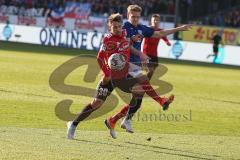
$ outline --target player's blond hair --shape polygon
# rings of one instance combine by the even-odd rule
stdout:
[[[127,9],[127,11],[128,13],[133,12],[140,12],[141,13],[142,12],[142,8],[138,5],[129,5]]]
[[[108,18],[108,23],[117,22],[122,23],[123,21],[122,15],[118,13],[114,13],[116,14],[111,14]]]

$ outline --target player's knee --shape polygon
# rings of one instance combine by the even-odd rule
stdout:
[[[100,99],[94,98],[94,99],[91,103],[92,108],[94,109],[98,109],[104,102],[104,101]]]
[[[150,80],[152,77],[155,69],[152,68],[150,71],[150,68],[147,74],[147,76]]]
[[[150,80],[148,78],[146,75],[142,75],[142,76],[138,78],[138,82],[141,83],[143,83]]]
[[[145,92],[141,85],[137,84],[136,85],[132,87],[132,93],[135,95],[143,95]]]
[[[145,94],[136,94],[132,97],[134,98],[136,103],[138,103],[141,99],[142,101],[142,99],[144,95]]]
[[[153,75],[153,73],[156,68],[155,66],[151,66],[153,67],[149,67],[148,70],[149,70],[148,73],[152,73]]]

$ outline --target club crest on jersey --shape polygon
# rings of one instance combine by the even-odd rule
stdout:
[[[109,41],[105,43],[104,48],[105,50],[103,51],[110,52],[116,50],[117,46],[117,43],[112,41]]]
[[[142,32],[142,30],[138,30],[138,32],[137,30],[138,34],[143,35]]]

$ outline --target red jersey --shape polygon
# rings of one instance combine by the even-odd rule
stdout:
[[[121,75],[120,73],[116,71],[112,71],[108,65],[108,59],[111,55],[115,53],[119,53],[124,55],[127,62],[129,62],[130,56],[130,42],[127,38],[126,40],[126,33],[124,29],[121,36],[115,35],[114,35],[111,33],[110,33],[103,38],[103,43],[98,53],[97,59],[101,69],[106,77],[116,77],[120,78],[126,75],[128,71],[128,63],[126,63],[125,69],[121,70]]]
[[[157,52],[158,44],[161,38],[155,38],[149,37],[151,38],[144,38],[143,52],[147,55],[153,57],[157,57]],[[162,37],[163,40],[169,45],[170,45],[170,43],[168,39],[166,38],[168,37]],[[159,28],[158,28],[153,30],[158,31],[163,30]]]

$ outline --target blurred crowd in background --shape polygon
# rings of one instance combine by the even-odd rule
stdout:
[[[205,25],[217,26],[226,27],[230,27],[239,28],[240,26],[240,8],[237,8],[232,10],[223,12],[219,12],[213,15],[207,16],[194,21],[193,22],[194,24]]]
[[[126,17],[126,9],[128,5],[133,4],[138,4],[143,8],[142,17],[149,17],[153,13],[158,13],[162,15],[175,15],[176,9],[176,0],[0,0],[0,15],[13,15],[35,17],[46,17],[51,16],[51,12],[54,11],[58,13],[61,13],[65,11],[66,3],[71,2],[79,2],[83,4],[89,4],[91,7],[91,15],[96,16],[102,15],[107,13],[109,16],[109,14],[118,12],[122,14]],[[179,0],[179,11],[178,15],[180,18],[180,23],[185,23],[192,22],[196,24],[211,25],[219,26],[236,27],[240,27],[240,9],[235,7],[236,5],[240,5],[240,1],[234,0],[225,1],[223,0],[211,0],[207,1],[195,0]]]
[[[142,1],[136,0],[71,0],[72,3],[73,2],[87,3],[91,5],[91,11],[92,15],[99,15],[107,13],[108,14],[114,13],[118,12],[122,14],[126,14],[126,9],[128,5],[133,4],[137,4],[143,7],[143,16],[147,16],[153,13],[170,14],[174,14],[174,4],[173,0],[169,1],[165,0],[140,0]],[[47,16],[48,14],[51,10],[57,10],[59,11],[64,10],[66,2],[70,2],[70,0],[0,0],[0,10],[1,14],[17,15],[22,16],[32,16],[36,17]]]

